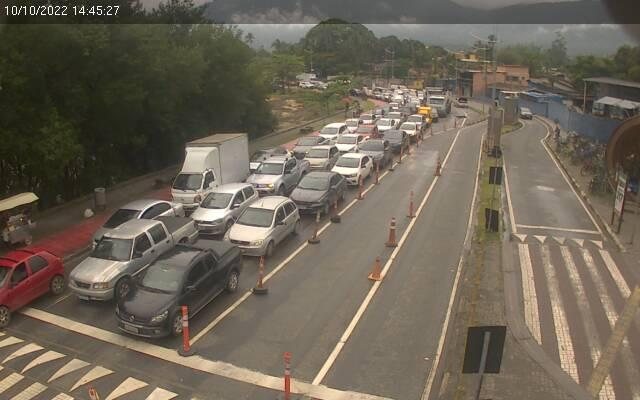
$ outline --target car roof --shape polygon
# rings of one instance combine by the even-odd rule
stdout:
[[[106,234],[107,236],[117,238],[130,238],[134,237],[144,231],[159,223],[157,220],[139,219],[133,219],[123,223]]]
[[[316,146],[313,146],[312,149],[316,149],[329,150],[330,148],[337,147],[334,145],[320,145]]]
[[[35,247],[30,247],[11,251],[8,253],[0,256],[0,265],[9,266],[16,265],[26,260],[34,255],[39,254],[44,252],[52,254],[41,248]]]
[[[521,112],[523,110],[530,111],[530,109],[526,107],[521,107]]]
[[[410,124],[415,126],[416,124],[416,122],[408,121],[404,121],[402,125]]]
[[[423,118],[425,117],[421,114],[411,114],[413,115],[409,115],[409,117],[413,117],[417,116],[418,117]]]
[[[358,122],[360,120],[357,118],[350,118],[346,120],[345,119],[345,123],[347,121],[354,121]]]
[[[357,158],[359,159],[367,155],[360,153],[346,153],[341,156],[341,157],[348,158]]]
[[[350,133],[348,134],[344,134],[342,135],[343,139],[345,136],[346,138],[353,137],[358,137],[362,136],[361,134],[357,133]]]
[[[305,179],[307,177],[321,178],[319,177],[328,178],[329,178],[336,174],[335,172],[327,171],[314,171],[305,175]]]
[[[229,184],[224,184],[217,187],[214,191],[214,192],[223,193],[235,193],[241,190],[246,187],[250,187],[251,185],[247,183],[227,183]]]
[[[120,209],[136,210],[140,211],[158,203],[163,203],[167,202],[163,200],[145,199],[139,199],[126,204],[125,206],[119,208],[122,208]]]
[[[289,159],[292,157],[284,156],[273,156],[268,159],[262,162],[265,163],[272,163],[277,164],[284,163]]]
[[[249,207],[252,208],[259,208],[264,209],[275,210],[279,206],[284,203],[290,201],[290,199],[286,197],[280,196],[269,196],[262,198],[258,199],[252,203]]]
[[[338,123],[330,123],[324,126],[325,128],[328,127],[339,128],[346,124],[342,123],[336,122]]]

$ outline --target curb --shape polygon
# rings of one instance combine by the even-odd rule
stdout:
[[[75,252],[67,255],[62,258],[63,265],[69,263],[74,260],[88,254],[92,249],[92,245],[88,244],[86,247],[82,248]]]
[[[549,135],[543,139],[544,145],[560,166],[563,171],[568,178],[575,191],[579,194],[589,209],[592,215],[596,216],[600,225],[605,228],[610,240],[614,242],[619,251],[623,253],[627,251],[626,247],[621,243],[609,225],[599,213],[598,213],[586,194],[572,176],[567,170],[564,164],[554,151],[551,148],[547,142]],[[543,118],[536,116],[536,118],[548,128],[551,129],[551,125]]]

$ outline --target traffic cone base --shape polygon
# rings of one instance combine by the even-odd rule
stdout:
[[[388,240],[385,244],[386,247],[397,247],[396,236],[396,223],[395,218],[392,218],[390,223]]]
[[[252,290],[253,293],[257,295],[261,295],[269,293],[268,292],[268,288],[263,284],[264,268],[264,256],[261,256],[259,260],[259,273],[258,280],[255,287]]]
[[[180,356],[187,357],[195,355],[196,353],[193,347],[192,347],[187,350],[183,349],[182,345],[181,347],[179,347],[177,351]]]
[[[374,281],[381,281],[381,270],[380,259],[381,258],[377,257],[376,258],[372,272],[368,275],[368,279]]]
[[[259,287],[257,286],[252,289],[252,293],[256,294],[257,295],[267,294],[268,292],[268,288],[264,286],[263,287]]]
[[[318,235],[314,235],[314,236],[308,239],[308,243],[311,244],[318,244],[320,241],[317,236]]]

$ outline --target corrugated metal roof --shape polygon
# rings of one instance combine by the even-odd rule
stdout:
[[[603,104],[617,107],[625,109],[635,109],[640,107],[640,103],[628,100],[606,96],[598,100],[594,103]]]
[[[12,209],[16,207],[32,203],[38,200],[38,198],[35,194],[30,192],[19,194],[0,201],[0,212]]]
[[[592,82],[620,86],[636,88],[640,89],[640,82],[628,81],[615,78],[605,77],[596,77],[592,78],[587,78],[583,80],[587,82]]]

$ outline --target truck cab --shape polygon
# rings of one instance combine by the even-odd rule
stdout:
[[[173,199],[176,203],[181,203],[186,211],[192,211],[196,209],[202,200],[218,186],[214,169],[207,169],[203,171],[191,173],[183,172],[179,173],[174,180],[171,191]]]

